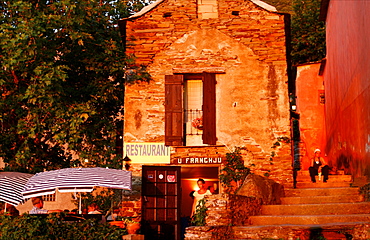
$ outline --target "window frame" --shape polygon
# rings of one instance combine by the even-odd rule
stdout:
[[[185,74],[165,75],[165,146],[186,146],[185,138],[184,117],[184,82],[187,80],[203,80],[203,101],[202,105],[203,117],[203,132],[202,136],[203,144],[216,145],[217,138],[216,137],[216,75],[213,73],[202,72],[204,73],[190,74]]]

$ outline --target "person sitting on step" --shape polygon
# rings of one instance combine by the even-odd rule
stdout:
[[[319,181],[320,179],[322,174],[323,178],[323,182],[327,182],[329,173],[329,167],[323,157],[320,157],[321,151],[320,149],[315,149],[314,153],[315,155],[313,159],[312,157],[310,168],[309,166],[309,171],[311,179],[311,180],[314,184],[316,182],[316,178],[314,178],[318,175],[319,177]]]

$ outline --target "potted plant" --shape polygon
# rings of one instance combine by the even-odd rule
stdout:
[[[122,217],[118,216],[114,219],[116,220],[110,221],[109,220],[109,224],[112,225],[117,226],[121,228],[125,228],[125,224],[126,226],[124,219],[123,221]]]
[[[129,234],[137,234],[140,229],[141,225],[139,221],[132,219],[126,218],[124,221],[126,225],[126,228]]]

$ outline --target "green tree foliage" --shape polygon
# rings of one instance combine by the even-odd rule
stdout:
[[[311,62],[319,61],[324,58],[326,53],[325,34],[325,24],[323,21],[319,21],[320,10],[320,6],[321,0],[293,0],[293,10],[294,12],[292,16],[292,60],[293,64],[297,64]]]
[[[121,37],[117,25],[118,19],[129,16],[131,12],[139,9],[144,5],[137,1],[81,0],[5,0],[0,2],[1,15],[0,20],[0,154],[7,166],[7,170],[27,172],[36,172],[64,167],[78,166],[81,159],[88,159],[92,165],[101,166],[118,167],[114,158],[115,146],[117,131],[123,124],[117,116],[122,111],[125,68],[133,64],[133,60],[125,57]],[[79,157],[79,162],[72,159],[73,154]],[[142,78],[147,79],[145,73]]]
[[[102,188],[97,191],[95,191],[91,193],[80,193],[81,195],[81,205],[82,203],[81,209],[87,209],[90,204],[95,203],[99,206],[99,211],[100,211],[104,214],[105,214],[109,211],[111,211],[113,206],[119,206],[122,201],[122,190],[118,189]],[[75,205],[79,207],[79,197],[77,197],[74,201]]]
[[[263,1],[275,7],[279,12],[288,13],[292,14],[292,0],[265,0]]]

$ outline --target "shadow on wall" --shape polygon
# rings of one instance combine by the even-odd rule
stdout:
[[[367,165],[365,168],[364,172],[364,176],[366,176],[369,180],[370,178],[370,165]]]
[[[346,230],[342,229],[329,229],[315,228],[311,228],[310,230],[310,234],[309,239],[312,240],[334,239],[352,239],[353,237],[352,235],[344,231]]]
[[[322,228],[314,228],[310,229],[310,235],[309,239],[316,240],[320,239],[324,239],[323,233],[322,232]]]
[[[350,174],[351,173],[350,168],[350,163],[352,158],[351,157],[347,157],[343,154],[341,154],[337,160],[337,169],[340,170],[344,170],[345,175],[346,174]]]
[[[340,155],[337,160],[337,169],[340,170],[344,170],[344,174],[348,175],[352,175],[354,177],[365,176],[369,178],[370,176],[370,162],[365,161],[367,160],[355,158],[355,156],[340,154]]]

